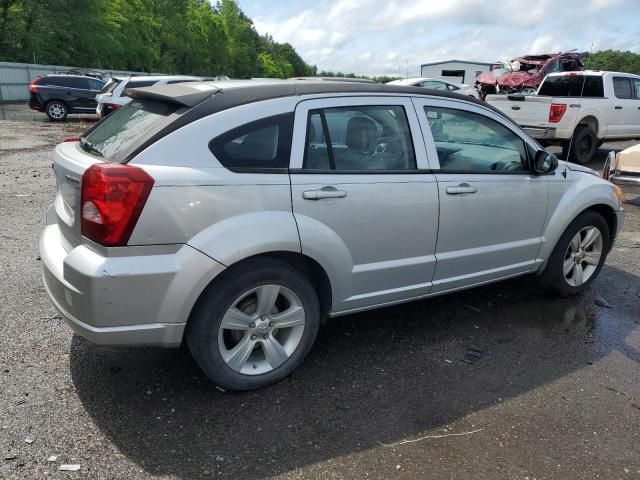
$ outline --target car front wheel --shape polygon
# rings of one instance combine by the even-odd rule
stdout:
[[[194,358],[205,373],[219,386],[235,390],[248,390],[263,387],[285,378],[301,363],[315,341],[320,319],[320,310],[316,293],[311,283],[300,271],[281,261],[274,259],[262,258],[231,268],[205,291],[192,313],[187,332],[187,343]]]
[[[555,293],[564,297],[578,293],[584,290],[595,280],[603,265],[609,250],[609,229],[607,223],[601,215],[593,211],[587,211],[578,216],[569,226],[562,235],[549,258],[546,268],[541,277],[542,284]]]
[[[47,115],[51,121],[64,121],[68,114],[68,110],[67,106],[63,103],[59,101],[53,101],[48,103],[45,110]]]

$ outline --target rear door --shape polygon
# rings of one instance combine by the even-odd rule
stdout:
[[[614,122],[611,128],[615,130],[615,135],[624,137],[633,135],[640,126],[640,122],[637,123],[637,101],[634,97],[634,86],[631,77],[625,76],[612,76],[614,100],[613,98],[614,118]]]
[[[633,106],[631,109],[633,118],[632,122],[634,130],[630,134],[636,138],[640,137],[640,78],[632,77],[633,91],[634,95],[633,102]]]
[[[79,111],[94,111],[97,104],[95,97],[98,91],[92,91],[89,82],[89,78],[85,77],[69,77],[65,79],[66,91],[65,97],[67,105],[72,109]]]
[[[417,119],[410,99],[402,97],[344,97],[304,101],[296,108],[291,163],[292,205],[300,236],[303,253],[317,259],[328,268],[332,283],[334,312],[342,312],[419,297],[429,293],[435,266],[434,252],[438,226],[438,195],[435,177],[431,174]]]
[[[434,170],[439,189],[440,209],[440,223],[436,252],[437,265],[433,282],[433,292],[453,290],[536,270],[542,261],[537,255],[543,240],[542,235],[548,204],[548,176],[535,176],[529,169],[529,141],[505,119],[487,109],[464,102],[420,98],[414,101],[423,129],[428,152],[439,161]]]

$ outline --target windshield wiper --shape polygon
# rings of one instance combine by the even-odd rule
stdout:
[[[85,139],[85,138],[81,137],[80,141],[82,148],[86,151],[90,153],[93,153],[100,157],[103,157],[103,153],[96,147],[90,142]]]

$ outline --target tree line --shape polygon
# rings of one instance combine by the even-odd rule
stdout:
[[[587,52],[582,54],[582,60],[586,67],[591,70],[600,70],[640,74],[640,54],[629,51],[606,50],[590,53]]]
[[[306,63],[289,43],[276,43],[270,35],[259,35],[252,22],[242,11],[235,0],[221,0],[214,5],[207,0],[0,0],[0,61],[7,61],[100,68],[106,70],[128,70],[135,71],[190,74],[208,76],[225,75],[236,78],[309,76],[316,74],[316,68]]]

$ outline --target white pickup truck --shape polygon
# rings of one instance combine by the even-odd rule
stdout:
[[[601,144],[606,140],[640,139],[640,76],[625,73],[594,71],[551,73],[542,82],[536,95],[531,96],[513,95],[488,95],[486,101],[491,105],[508,115],[530,135],[544,145],[558,144],[563,146],[563,158],[581,164],[587,163]]]

